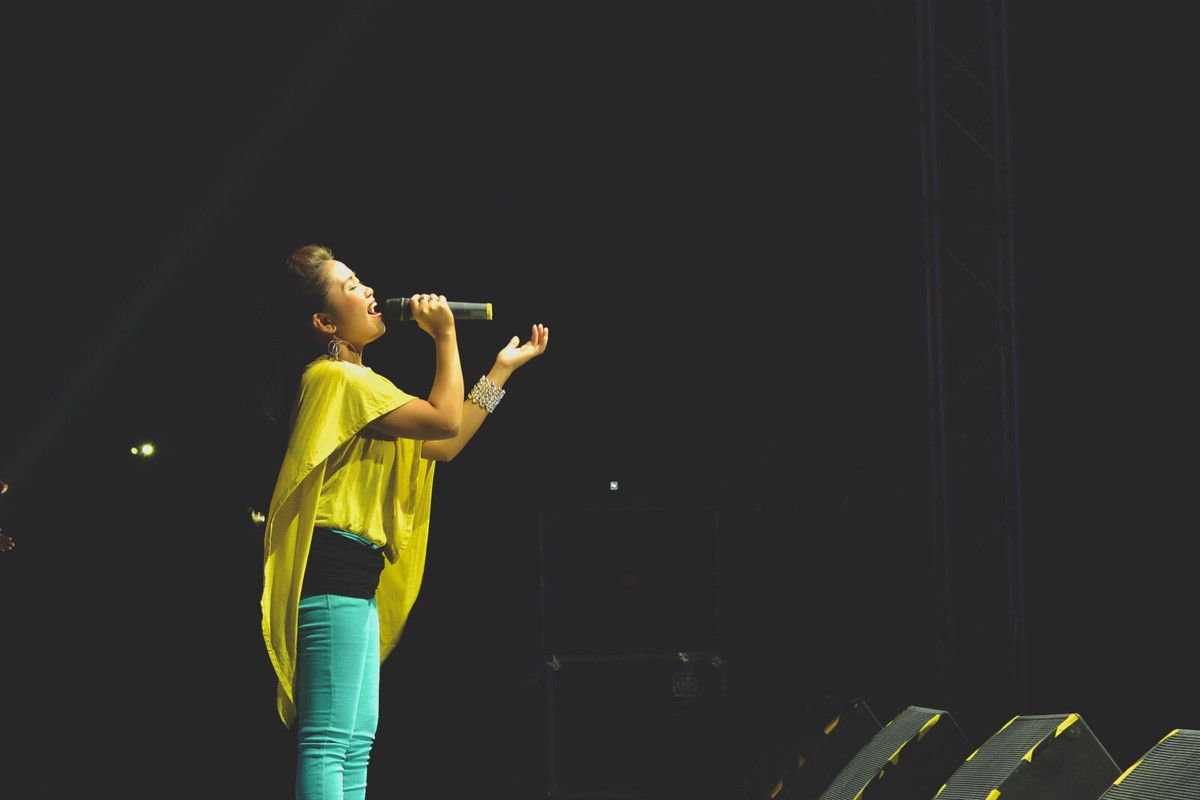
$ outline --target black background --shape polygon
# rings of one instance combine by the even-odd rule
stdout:
[[[246,509],[266,507],[277,466],[250,413],[262,356],[244,319],[294,245],[323,241],[385,298],[422,290],[495,304],[495,320],[458,325],[468,384],[511,337],[542,321],[553,329],[549,352],[513,377],[505,401],[461,458],[439,467],[426,581],[406,635],[383,669],[381,724],[371,771],[372,795],[532,797],[542,789],[545,707],[538,602],[540,508],[718,508],[721,516],[721,639],[730,672],[731,777],[816,694],[863,696],[884,722],[909,705],[936,706],[932,572],[914,10],[908,3],[854,2],[823,7],[596,3],[439,5],[437,13],[375,4],[28,6],[8,12],[5,182],[10,206],[0,303],[7,329],[0,455],[8,482],[0,523],[18,545],[0,558],[3,785],[53,797],[102,786],[127,796],[200,795],[290,797],[293,745],[273,711],[273,679],[260,636],[261,534]],[[978,743],[1018,713],[1080,713],[1123,769],[1173,728],[1200,728],[1194,664],[1193,447],[1189,297],[1194,182],[1181,132],[1192,89],[1184,26],[1170,6],[1118,10],[1021,4],[1009,15],[1031,706],[988,720],[958,708]],[[394,322],[366,362],[415,394],[429,388],[433,348],[416,327]],[[144,439],[160,447],[149,462],[128,455]]]

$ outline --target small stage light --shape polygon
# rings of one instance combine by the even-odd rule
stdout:
[[[610,491],[618,491],[619,485],[618,481],[614,480],[610,480],[609,487]]]
[[[131,447],[130,451],[132,455],[148,458],[154,455],[156,449],[152,443],[147,442],[140,445]]]

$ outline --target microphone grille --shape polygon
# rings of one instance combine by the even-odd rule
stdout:
[[[410,319],[411,312],[410,303],[408,298],[390,298],[385,301],[383,312],[385,317],[390,319],[403,320]]]

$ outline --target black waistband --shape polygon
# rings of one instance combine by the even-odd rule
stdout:
[[[382,551],[326,528],[317,527],[314,532],[303,583],[301,598],[319,594],[333,594],[362,598],[374,597],[384,562]]]

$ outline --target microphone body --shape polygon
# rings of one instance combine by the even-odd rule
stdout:
[[[492,304],[479,302],[464,302],[446,301],[455,319],[469,319],[492,320]],[[410,298],[388,298],[383,305],[383,315],[385,319],[404,321],[412,320]]]

